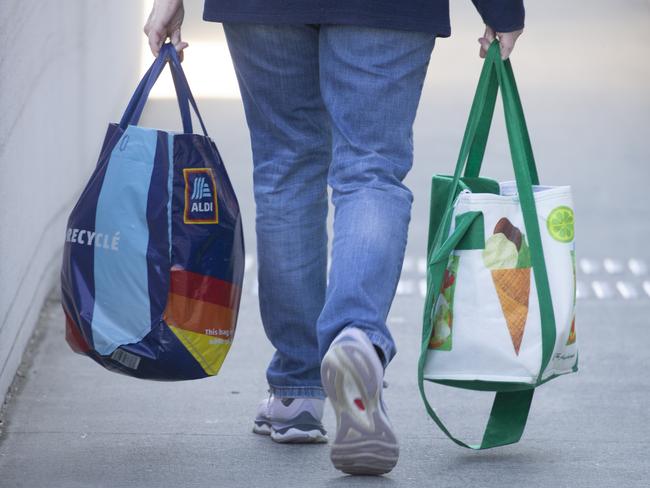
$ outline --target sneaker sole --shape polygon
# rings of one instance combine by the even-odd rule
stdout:
[[[295,428],[290,428],[283,432],[273,430],[270,435],[272,440],[278,443],[305,443],[309,444],[316,443],[326,443],[328,440],[327,436],[321,431],[317,429],[306,431]]]
[[[286,422],[276,422],[264,420],[255,420],[252,432],[259,435],[271,436],[272,440],[279,443],[325,443],[329,441],[326,433],[321,424],[308,413],[304,413],[299,416]]]
[[[324,357],[321,367],[322,383],[335,410],[337,421],[337,431],[330,457],[336,469],[348,474],[380,475],[390,472],[396,464],[399,456],[399,447],[388,418],[380,406],[380,398],[382,386],[381,375],[362,347],[355,341],[344,341],[332,347]],[[363,409],[357,404],[358,399],[362,401]]]
[[[267,436],[271,435],[272,431],[271,424],[267,422],[261,421],[257,421],[257,419],[254,423],[253,427],[252,432],[259,435],[263,435]]]

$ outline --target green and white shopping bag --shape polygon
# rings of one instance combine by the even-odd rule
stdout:
[[[576,267],[574,240],[574,214],[570,186],[540,186],[526,125],[510,61],[502,61],[496,40],[488,51],[471,110],[454,176],[433,176],[427,258],[427,291],[424,311],[422,343],[418,372],[420,391],[428,413],[447,436],[463,447],[483,449],[515,443],[522,437],[535,387],[557,376],[577,371],[578,357],[575,328]],[[424,380],[465,389],[496,392],[489,420],[480,445],[470,445],[457,439],[449,432],[428,401],[424,388]],[[479,176],[499,88],[501,92],[515,177],[515,182],[500,182]]]

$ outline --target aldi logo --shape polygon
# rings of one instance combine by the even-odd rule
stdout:
[[[207,182],[205,176],[201,176],[193,179],[193,190],[191,198],[192,201],[199,201],[208,196],[211,195],[211,191],[210,187]]]
[[[183,168],[185,187],[184,224],[214,224],[218,223],[218,213],[216,183],[213,172],[211,168]]]

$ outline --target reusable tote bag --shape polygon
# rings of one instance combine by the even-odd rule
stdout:
[[[225,168],[215,145],[208,136],[173,46],[166,44],[138,86],[120,122],[109,126],[96,167],[68,220],[61,277],[62,301],[66,319],[66,338],[72,349],[91,358],[108,369],[135,377],[160,380],[182,380],[200,378],[217,374],[233,340],[240,302],[244,263],[244,246],[239,206]],[[136,126],[150,91],[161,72],[168,63],[171,68],[185,133],[172,133]],[[190,104],[197,116],[204,135],[193,134]]]
[[[570,186],[540,186],[522,109],[510,62],[501,60],[496,41],[490,48],[480,77],[454,176],[433,176],[428,250],[427,291],[423,321],[422,345],[418,371],[420,391],[428,413],[447,436],[463,447],[483,449],[517,442],[523,433],[535,388],[548,380],[577,370],[578,354],[574,324],[576,288],[573,207]],[[497,392],[481,444],[469,445],[452,436],[428,402],[424,389],[424,380],[466,389]],[[501,183],[479,175],[499,87],[502,95],[507,131],[516,181]]]

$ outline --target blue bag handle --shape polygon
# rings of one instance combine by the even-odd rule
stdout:
[[[207,130],[201,116],[196,102],[190,89],[189,84],[182,68],[180,60],[176,51],[171,43],[166,43],[163,48],[169,50],[169,61],[173,79],[176,88],[179,101],[179,106],[183,103],[187,107],[188,100],[195,113],[199,121],[204,135],[208,138]],[[187,111],[190,128],[191,126],[191,117],[189,117],[189,110]],[[183,112],[183,107],[181,107],[181,112]]]
[[[120,127],[124,130],[130,124],[137,125],[150,91],[164,68],[166,57],[161,50],[158,57],[154,61],[149,69],[142,78],[131,99],[120,122]],[[182,120],[184,132],[191,133],[192,129],[191,119],[186,101],[184,104],[184,96],[175,84]]]
[[[167,63],[169,63],[175,88],[183,125],[183,133],[193,133],[188,101],[194,110],[200,123],[203,133],[207,138],[207,131],[181,66],[181,64],[175,49],[171,43],[167,43],[162,46],[159,54],[143,77],[135,91],[124,113],[119,125],[124,131],[128,125],[137,125],[151,90]]]
[[[173,80],[178,94],[179,86],[185,105],[189,100],[189,103],[193,109],[201,126],[204,135],[208,138],[207,130],[199,111],[198,106],[194,98],[183,70],[181,64],[180,60],[176,51],[172,44],[167,44],[171,53],[170,56],[170,63]],[[189,125],[191,126],[191,117],[189,117],[189,109],[188,112]],[[181,102],[179,94],[179,106]]]

